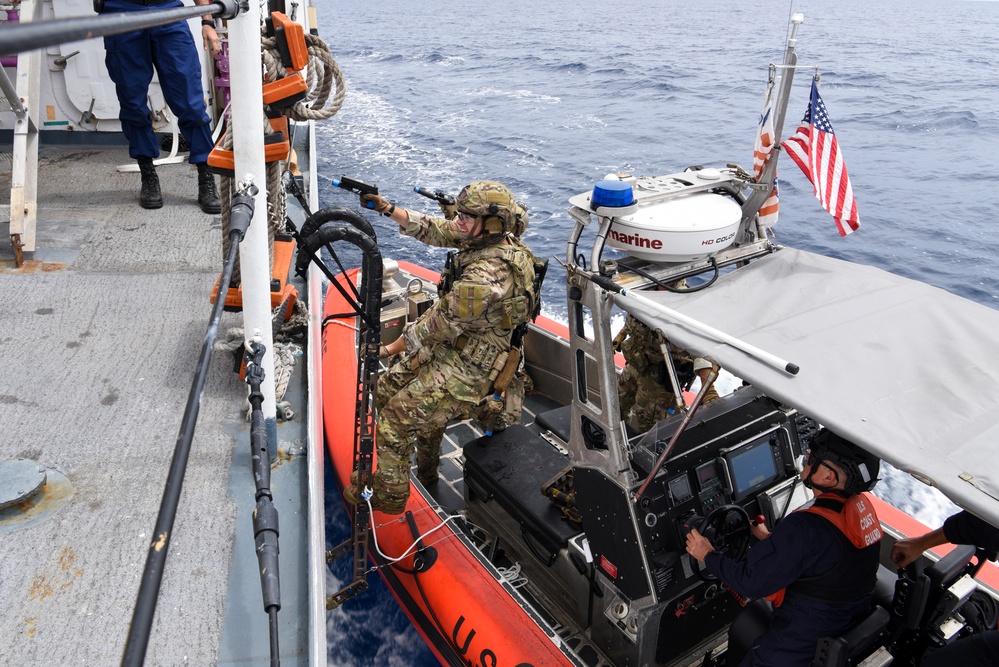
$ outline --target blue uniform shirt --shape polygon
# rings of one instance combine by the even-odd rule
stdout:
[[[837,534],[838,529],[820,516],[804,512],[797,512],[789,515],[775,528],[771,536],[750,548],[745,561],[737,561],[711,551],[704,560],[706,569],[744,597],[764,597],[785,588],[799,579],[819,576],[831,569],[842,558],[842,544]],[[789,590],[780,607],[775,608],[770,631],[758,639],[740,666],[809,667],[819,638],[838,635],[853,626],[870,608],[871,596],[847,602],[831,602],[796,593]]]

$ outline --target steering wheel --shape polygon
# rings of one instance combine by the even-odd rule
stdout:
[[[729,558],[740,560],[744,557],[748,546],[750,534],[750,519],[745,509],[738,505],[730,504],[717,507],[713,510],[697,525],[691,525],[709,540],[716,551]],[[694,568],[698,576],[705,581],[716,581],[717,577],[707,572],[699,562],[692,558]]]

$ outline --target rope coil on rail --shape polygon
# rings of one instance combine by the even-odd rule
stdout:
[[[305,99],[295,104],[286,112],[289,119],[294,121],[325,120],[336,114],[342,106],[346,92],[345,79],[338,63],[334,60],[327,44],[318,35],[306,34],[305,39],[309,55],[309,63],[307,69],[307,83],[309,91]],[[265,72],[268,79],[274,81],[288,76],[289,72],[282,65],[275,37],[262,36],[262,53]],[[327,106],[335,82],[336,92],[331,103]]]

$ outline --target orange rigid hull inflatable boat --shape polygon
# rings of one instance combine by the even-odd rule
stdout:
[[[411,513],[417,536],[437,527],[441,528],[423,541],[437,550],[437,561],[425,572],[414,573],[414,552],[400,561],[396,567],[383,567],[379,570],[399,604],[443,664],[465,664],[519,667],[578,664],[560,650],[561,639],[546,632],[515,598],[517,592],[477,550],[466,545],[467,538],[451,529],[424,496],[421,488],[412,483],[406,514]],[[332,315],[348,313],[352,307],[332,288],[326,297],[323,338],[323,418],[327,448],[338,484],[342,490],[353,469],[354,416],[357,396],[357,319],[352,316],[325,320]],[[380,550],[389,557],[396,557],[414,545],[414,532],[404,516],[386,515],[376,511],[372,517]],[[437,276],[424,268],[401,262],[399,268],[435,284]],[[371,557],[382,566],[385,562],[374,549]],[[356,269],[346,275],[352,281],[356,279]]]

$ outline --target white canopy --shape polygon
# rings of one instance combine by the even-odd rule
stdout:
[[[764,363],[731,346],[709,338],[626,295],[615,295],[615,303],[651,326],[661,328],[672,341],[700,355],[714,358],[722,367],[894,465],[935,486],[955,502],[997,526],[999,520],[999,312],[933,287],[877,269],[786,248],[721,277],[707,289],[689,294],[645,290],[639,294],[800,366],[800,372],[794,376]]]

